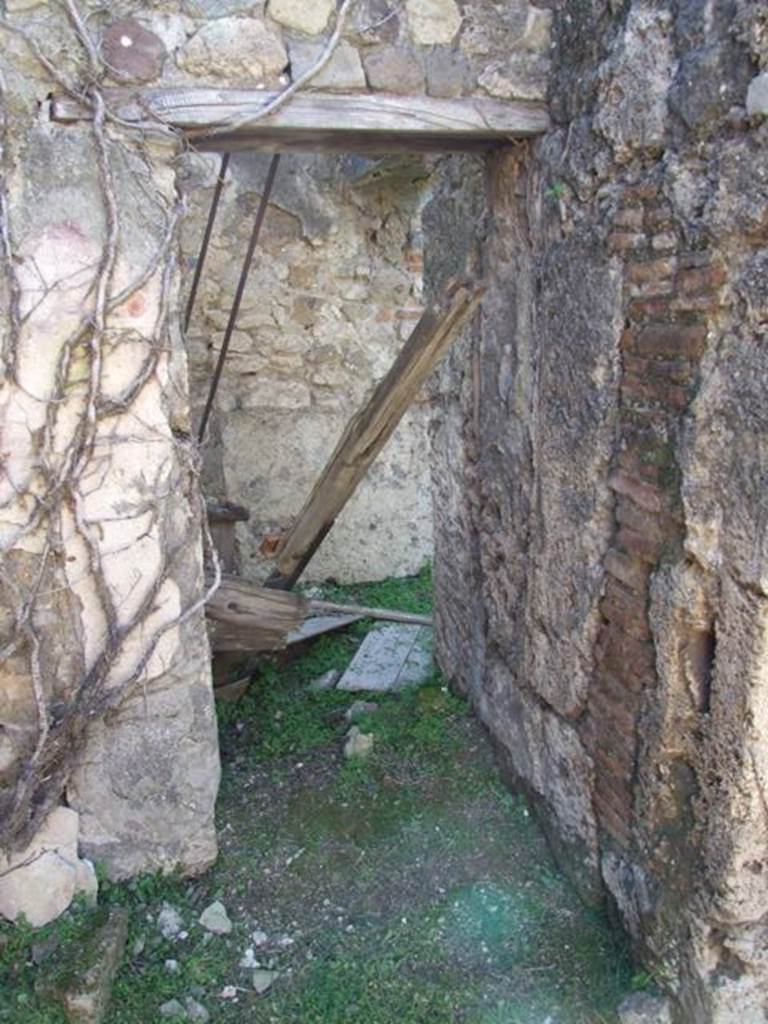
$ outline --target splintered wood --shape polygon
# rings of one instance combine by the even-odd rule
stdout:
[[[233,576],[224,576],[219,587],[207,602],[206,610],[211,646],[215,652],[250,652],[255,653],[278,650],[285,648],[287,635],[301,626],[308,612],[307,600],[298,594],[272,591]]]
[[[420,390],[454,339],[476,309],[486,289],[477,283],[452,282],[440,301],[426,310],[387,374],[375,389],[371,397],[349,423],[298,517],[279,543],[275,555],[276,569],[266,586],[287,590],[293,586]]]

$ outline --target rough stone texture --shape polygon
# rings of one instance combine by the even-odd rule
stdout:
[[[57,807],[50,814],[45,823],[28,846],[10,856],[0,855],[0,915],[14,922],[21,914],[32,927],[41,927],[57,917],[69,906],[76,893],[81,891],[90,897],[94,892],[95,875],[91,864],[78,859],[78,814],[69,808]]]
[[[448,44],[452,42],[462,23],[461,12],[455,0],[406,0],[405,4],[410,34],[414,42],[421,45]]]
[[[378,378],[384,374],[420,314],[421,246],[418,221],[428,173],[423,160],[371,162],[357,158],[284,157],[217,398],[219,444],[210,453],[205,483],[213,493],[221,491],[250,510],[251,520],[237,526],[242,571],[262,579],[270,568],[258,551],[264,537],[279,532],[295,516],[348,420]],[[309,566],[307,578],[372,579],[417,572],[432,551],[426,402],[411,410]],[[201,407],[210,381],[211,363],[220,345],[266,166],[264,157],[234,157],[189,337],[193,394]],[[194,212],[185,229],[184,248],[191,261],[197,249],[210,194],[207,176],[192,193]]]
[[[97,928],[85,950],[80,951],[77,957],[73,980],[62,994],[62,1001],[68,1021],[72,1024],[102,1024],[106,1021],[114,978],[120,966],[128,937],[129,913],[125,908],[115,908],[110,911],[106,921]]]
[[[618,1014],[621,1024],[672,1024],[672,1010],[668,1000],[652,996],[646,993],[635,993],[623,1001],[618,1010]]]
[[[307,88],[313,90],[352,92],[366,89],[367,83],[360,56],[357,50],[345,40],[341,40],[327,65],[309,81]],[[299,39],[289,42],[289,51],[292,77],[295,79],[316,63],[323,49],[322,45]]]
[[[768,116],[768,72],[763,72],[753,78],[749,86],[746,103],[747,114],[751,116]]]
[[[219,771],[208,650],[200,611],[179,626],[173,623],[198,600],[202,586],[200,503],[190,450],[185,355],[179,331],[162,329],[162,267],[108,317],[99,375],[104,404],[94,413],[94,444],[70,496],[35,527],[29,515],[47,488],[41,467],[56,474],[76,426],[84,424],[88,353],[81,344],[69,364],[71,376],[60,398],[54,370],[84,311],[91,317],[94,272],[102,253],[105,229],[104,199],[92,129],[84,124],[66,127],[49,123],[39,101],[53,89],[26,47],[5,37],[2,60],[11,133],[4,141],[3,182],[8,191],[8,224],[17,260],[24,325],[17,342],[17,370],[3,379],[0,409],[5,450],[0,538],[7,549],[3,566],[21,597],[38,588],[30,620],[39,638],[40,689],[52,730],[66,727],[69,704],[88,678],[104,699],[127,693],[118,711],[88,728],[81,762],[70,780],[67,815],[79,816],[79,850],[100,860],[114,876],[137,870],[200,870],[216,856],[213,810]],[[176,200],[171,147],[148,147],[143,154],[115,127],[109,150],[121,222],[113,295],[143,274],[164,233],[164,206]],[[0,791],[0,820],[5,824],[22,761],[36,748],[40,724],[30,667],[30,644],[23,642],[3,665],[0,686],[0,746],[4,752]],[[59,73],[77,78],[76,58],[85,67],[64,11],[57,8],[33,27],[42,49],[57,55]],[[84,874],[73,852],[57,909],[61,911]],[[11,591],[2,590],[2,647],[14,633]],[[165,278],[172,307],[178,295],[178,269]],[[43,458],[37,449],[48,414],[52,435]],[[67,779],[54,774],[48,799],[59,799]],[[57,735],[67,751],[77,737],[65,731]],[[114,645],[105,673],[100,676],[105,645]],[[5,358],[9,322],[4,316],[0,329]],[[57,552],[55,559],[45,556],[47,530]],[[98,587],[90,569],[96,560],[103,566]],[[8,309],[5,274],[1,307]],[[106,610],[115,612],[108,636]]]
[[[277,86],[288,63],[288,55],[279,34],[259,19],[242,17],[226,17],[204,24],[181,50],[178,57],[178,64],[185,71],[204,80],[219,78],[253,87]]]
[[[424,69],[414,53],[398,47],[383,47],[366,55],[364,59],[365,71],[369,85],[375,90],[399,94],[418,94],[424,91],[425,79]]]
[[[679,1024],[763,1020],[768,1002],[768,964],[760,951],[768,924],[766,781],[765,686],[768,550],[762,466],[768,458],[765,408],[768,236],[768,172],[765,124],[745,117],[748,86],[768,56],[764,18],[755,5],[734,1],[706,8],[695,2],[611,4],[596,0],[554,10],[551,96],[556,127],[528,150],[494,160],[491,177],[492,232],[461,235],[477,201],[476,185],[449,165],[425,220],[428,289],[454,269],[444,251],[449,239],[484,263],[491,282],[483,313],[441,375],[434,445],[438,657],[472,698],[499,745],[503,764],[553,830],[553,843],[566,866],[609,891],[641,955],[675,998],[669,1019]],[[469,20],[460,45],[470,57],[482,53],[494,25]],[[523,10],[512,3],[505,10],[506,30],[525,34]]]
[[[268,8],[269,15],[276,21],[288,28],[310,35],[317,35],[325,29],[335,5],[334,0],[270,0]]]

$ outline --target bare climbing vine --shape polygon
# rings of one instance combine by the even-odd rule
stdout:
[[[0,586],[13,620],[0,626],[10,636],[0,652],[12,678],[29,680],[37,722],[19,730],[17,769],[9,784],[0,787],[0,848],[23,848],[58,801],[82,757],[89,729],[164,672],[149,676],[162,638],[199,612],[221,580],[219,567],[208,529],[199,483],[200,453],[186,432],[175,432],[172,451],[149,486],[151,495],[133,500],[114,520],[147,518],[143,534],[156,536],[163,555],[139,601],[128,616],[111,578],[102,533],[109,520],[89,516],[86,503],[110,471],[110,446],[132,440],[127,424],[138,417],[136,404],[171,352],[172,289],[177,269],[176,256],[183,201],[152,194],[163,228],[148,262],[121,288],[117,283],[124,234],[116,182],[121,159],[149,163],[145,143],[157,133],[179,144],[178,134],[153,112],[142,122],[127,122],[109,107],[104,84],[109,70],[76,0],[57,0],[79,49],[75,73],[66,71],[27,29],[0,17],[0,33],[18,38],[56,89],[89,109],[104,226],[102,250],[83,289],[78,321],[59,347],[52,385],[46,395],[30,394],[20,370],[34,313],[65,281],[43,282],[42,297],[31,303],[19,275],[20,258],[14,238],[8,187],[12,176],[11,136],[5,84],[0,77],[0,254],[7,313],[2,352],[5,397],[45,405],[43,422],[28,434],[29,468],[21,482],[8,469],[0,469],[0,508],[9,524],[0,534]],[[65,608],[79,603],[66,570],[74,538],[83,554],[83,574],[90,586],[88,621],[102,623],[96,645],[79,636],[80,660],[71,678],[57,679],[68,645],[56,631],[87,624]],[[182,571],[197,532],[201,520],[213,581],[207,591],[170,615],[165,609],[166,586]],[[314,65],[249,118],[221,126],[226,132],[263,119],[283,105],[326,66],[338,45],[347,16],[357,0],[342,0],[331,35]],[[160,509],[177,498],[169,478],[171,462],[179,468],[200,507],[182,536],[166,539]],[[115,325],[113,316],[153,282],[159,283],[158,313],[151,331],[144,333]],[[119,393],[110,393],[105,384],[110,353],[138,341],[145,352]],[[50,623],[51,610],[65,610],[56,630]]]
[[[149,581],[142,575],[143,594],[129,616],[111,578],[102,534],[104,519],[88,516],[87,503],[109,472],[110,443],[125,443],[136,402],[171,351],[170,318],[182,202],[152,195],[164,223],[161,237],[146,265],[123,287],[116,286],[124,232],[116,186],[117,165],[122,158],[141,159],[147,125],[127,126],[108,109],[102,85],[106,72],[99,49],[75,0],[60,0],[81,51],[77,81],[70,79],[27,31],[0,19],[0,29],[19,37],[54,84],[92,110],[91,128],[104,226],[102,251],[84,288],[79,320],[60,345],[53,380],[47,395],[32,394],[20,371],[33,315],[61,282],[47,285],[41,300],[26,308],[10,214],[10,128],[5,85],[0,79],[0,249],[7,302],[7,320],[3,348],[6,400],[45,406],[41,425],[28,431],[29,467],[23,482],[5,468],[0,479],[8,524],[0,542],[0,584],[12,616],[10,635],[0,652],[13,677],[30,679],[37,720],[16,745],[22,753],[14,779],[0,793],[0,847],[11,849],[24,846],[59,799],[83,752],[88,729],[117,709],[140,687],[149,687],[153,658],[163,637],[198,612],[221,580],[210,536],[207,545],[213,571],[213,586],[186,606],[168,611],[167,586],[183,567],[198,528],[196,517],[187,524],[185,532],[168,543],[160,516],[161,503],[174,501],[171,462],[187,477],[186,490],[200,501],[198,451],[184,432],[173,435],[173,453],[158,467],[149,498],[132,503],[118,518],[146,517],[142,535],[156,535],[162,556]],[[82,552],[90,593],[89,619],[101,624],[97,643],[80,656],[79,669],[63,694],[55,676],[63,661],[59,631],[71,627],[71,622],[50,623],[51,609],[66,607],[69,585],[65,564],[75,543]],[[150,333],[115,326],[109,318],[154,280],[159,286],[158,314]],[[125,343],[140,344],[145,353],[119,394],[111,393],[105,384],[107,357]],[[148,127],[171,135],[169,128],[155,124]],[[203,504],[197,511],[207,535]],[[147,424],[141,423],[142,438],[147,437]],[[156,439],[167,446],[168,436]]]

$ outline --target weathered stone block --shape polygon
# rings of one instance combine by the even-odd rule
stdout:
[[[448,44],[452,42],[462,23],[461,12],[455,0],[406,0],[406,10],[410,35],[414,42],[421,45]]]
[[[365,69],[369,85],[372,89],[399,94],[418,94],[424,91],[425,77],[423,68],[419,60],[412,51],[396,47],[385,47],[366,54],[364,58]]]
[[[288,56],[279,34],[258,18],[226,17],[205,24],[195,33],[178,55],[178,64],[184,70],[205,80],[212,77],[255,86],[275,86],[288,63]]]
[[[330,60],[322,70],[307,83],[307,88],[346,92],[366,89],[366,79],[359,53],[351,44],[343,40],[336,47]],[[294,80],[315,64],[323,49],[322,45],[306,41],[295,40],[289,44],[292,77]]]
[[[276,21],[288,28],[310,35],[317,35],[325,29],[331,14],[335,7],[335,0],[270,0],[268,8],[269,15]]]

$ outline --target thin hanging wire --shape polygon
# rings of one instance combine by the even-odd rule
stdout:
[[[189,326],[200,280],[207,253],[221,195],[230,158],[230,153],[226,152],[222,154],[220,168],[202,241],[199,257],[196,265],[190,292],[187,304],[184,322],[184,333],[188,331]]]
[[[198,438],[200,444],[204,440],[207,426],[229,346],[234,329],[260,232],[263,223],[276,174],[280,158],[279,152],[272,157],[255,220],[253,229],[238,283],[224,337],[203,413]]]

